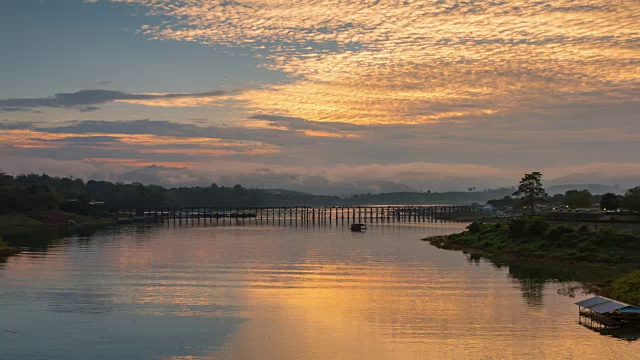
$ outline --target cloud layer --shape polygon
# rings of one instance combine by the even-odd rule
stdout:
[[[141,120],[127,121],[74,121],[55,124],[36,124],[0,121],[0,151],[3,155],[2,169],[13,173],[34,171],[122,181],[154,182],[169,185],[204,185],[214,182],[226,185],[241,184],[252,187],[286,188],[319,193],[369,191],[402,189],[437,190],[463,189],[470,187],[486,188],[515,184],[523,173],[535,170],[543,171],[548,179],[562,177],[573,182],[603,182],[630,186],[640,181],[640,168],[634,151],[640,138],[637,128],[620,129],[558,130],[550,133],[545,130],[498,128],[486,122],[475,127],[463,125],[453,134],[448,124],[412,125],[357,125],[339,122],[323,123],[279,116],[253,116],[240,126],[202,126],[164,121]],[[585,159],[583,155],[595,146],[599,146],[596,156]]]
[[[612,102],[637,100],[639,96],[640,69],[638,19],[640,15],[640,3],[632,1],[558,0],[539,2],[518,0],[473,2],[456,0],[426,1],[369,0],[365,1],[323,0],[247,0],[233,1],[201,0],[111,0],[146,7],[152,16],[163,15],[164,25],[142,27],[141,32],[154,39],[168,39],[247,48],[262,52],[265,66],[288,73],[293,82],[243,93],[240,97],[257,110],[320,121],[342,121],[360,123],[424,123],[440,121],[460,121],[470,117],[552,107],[569,102]]]
[[[152,44],[174,50],[177,42],[191,42],[219,49],[204,53],[213,66],[200,68],[220,75],[192,84],[197,89],[222,89],[240,84],[242,91],[172,92],[176,77],[172,69],[185,70],[196,55],[172,58],[152,76],[161,80],[131,84],[111,83],[124,89],[141,88],[140,93],[114,90],[53,90],[50,97],[3,96],[0,100],[0,166],[11,172],[54,170],[57,175],[98,175],[117,180],[147,179],[172,184],[240,182],[250,186],[324,189],[328,184],[354,184],[364,179],[394,187],[401,183],[417,189],[444,189],[512,184],[525,172],[540,170],[549,178],[604,180],[608,182],[639,178],[640,106],[640,1],[552,0],[548,1],[374,0],[96,0],[115,10],[110,16],[147,13],[149,17],[136,17],[136,24],[148,22],[127,35],[165,41]],[[227,50],[256,57],[234,63],[227,57],[215,58]],[[246,65],[265,67],[273,71],[244,73]],[[174,86],[184,89],[191,87],[191,79]],[[77,87],[98,82],[90,79]],[[116,2],[131,6],[112,6]]]
[[[55,108],[65,108],[78,109],[82,112],[90,112],[100,109],[95,105],[100,105],[112,102],[123,102],[143,104],[149,104],[157,106],[180,106],[180,101],[189,100],[193,101],[198,100],[207,99],[229,95],[231,92],[221,90],[198,93],[178,93],[156,94],[130,94],[122,91],[91,89],[86,89],[71,93],[59,93],[50,97],[40,98],[24,98],[0,99],[0,110],[6,112],[27,111],[31,109],[44,107]]]

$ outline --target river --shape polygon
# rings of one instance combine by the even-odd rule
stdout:
[[[450,358],[497,359],[507,358],[640,359],[640,343],[603,335],[578,324],[577,308],[572,304],[588,296],[577,290],[574,297],[559,294],[576,283],[555,280],[543,268],[527,272],[516,266],[497,266],[483,259],[472,259],[460,252],[440,250],[419,239],[461,231],[465,225],[453,223],[374,223],[363,233],[351,233],[347,226],[207,225],[154,225],[122,227],[102,230],[88,236],[73,236],[28,250],[0,264],[0,358],[5,359],[419,359]]]

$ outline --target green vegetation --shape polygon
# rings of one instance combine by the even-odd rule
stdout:
[[[608,296],[627,303],[640,306],[640,270],[638,270],[627,274],[615,280],[607,290],[606,293]]]
[[[619,208],[620,202],[619,196],[613,193],[606,193],[601,196],[600,203],[600,208],[606,210],[616,210]]]
[[[585,226],[575,228],[565,225],[553,226],[542,218],[532,217],[515,219],[509,225],[472,223],[465,232],[431,240],[433,244],[443,248],[473,251],[489,255],[504,255],[533,258],[541,258],[573,262],[583,262],[609,264],[640,264],[640,236],[633,234],[618,232],[610,228],[604,228],[593,230]]]
[[[12,248],[9,247],[9,243],[3,240],[3,239],[0,235],[0,257],[7,257],[16,254],[20,252],[20,250]]]
[[[459,204],[484,203],[497,197],[503,197],[511,194],[514,190],[507,188],[469,192],[430,192],[398,192],[374,194],[362,194],[354,195],[348,198],[341,199],[333,205],[387,205],[404,204],[408,205],[415,204]]]
[[[564,202],[567,206],[573,209],[580,208],[589,208],[592,203],[592,194],[587,190],[570,190],[565,193]]]
[[[69,228],[68,221],[70,220],[81,226],[91,226],[93,227],[107,225],[113,223],[113,218],[102,215],[91,216],[67,213],[55,210],[43,211],[33,212],[29,214],[7,214],[0,217],[0,235],[8,240],[18,240],[36,234],[48,233],[50,234],[64,232]]]
[[[247,189],[239,185],[232,187],[217,186],[215,183],[204,187],[183,187],[167,189],[161,186],[136,183],[129,184],[90,180],[86,183],[80,179],[52,177],[45,174],[41,175],[33,174],[13,176],[0,172],[0,214],[20,214],[43,211],[58,210],[70,213],[86,215],[97,215],[108,213],[109,208],[197,207],[213,206],[224,207],[249,207],[299,205],[323,205],[342,200],[337,197],[312,195],[296,192]],[[96,206],[94,202],[100,202],[101,206]]]
[[[602,195],[595,195],[586,189],[579,190],[575,189],[571,190],[567,190],[564,194],[557,194],[551,197],[547,195],[541,183],[542,175],[539,171],[527,174],[521,179],[518,190],[511,195],[515,197],[505,196],[501,198],[494,198],[486,202],[496,209],[510,211],[519,207],[524,209],[532,215],[535,215],[536,205],[545,204],[549,210],[556,207],[576,209],[585,208],[590,208],[594,204],[600,204],[600,209],[607,210],[617,210],[622,207],[626,210],[631,211],[640,212],[640,186],[627,190],[624,196],[614,194],[610,192]]]
[[[510,189],[489,190],[474,192],[402,192],[378,194],[359,194],[346,198],[308,194],[294,191],[248,189],[238,185],[231,187],[220,186],[213,184],[206,186],[167,188],[155,185],[145,185],[138,183],[125,184],[91,180],[86,182],[80,179],[64,178],[33,174],[13,176],[0,172],[0,214],[19,214],[38,211],[61,210],[70,213],[89,215],[98,215],[110,208],[205,207],[242,207],[350,205],[385,204],[467,204],[474,202],[483,203],[498,196],[502,197],[511,193]],[[105,203],[103,206],[90,205],[93,202]]]
[[[624,201],[624,205],[626,209],[633,211],[640,211],[640,186],[630,189],[625,192]]]

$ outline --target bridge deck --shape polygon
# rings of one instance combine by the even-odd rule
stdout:
[[[184,219],[208,219],[220,221],[227,219],[242,220],[248,219],[267,220],[292,220],[306,222],[339,221],[392,221],[417,222],[429,219],[450,219],[466,215],[475,215],[479,208],[472,206],[330,206],[326,207],[276,207],[262,208],[258,207],[246,208],[219,207],[155,208],[119,209],[117,213],[121,221],[156,221],[160,222],[175,221],[180,221]]]

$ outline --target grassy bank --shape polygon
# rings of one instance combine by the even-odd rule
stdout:
[[[439,248],[464,251],[473,254],[493,258],[532,259],[579,265],[597,265],[612,269],[612,275],[640,268],[640,235],[620,232],[610,228],[592,229],[586,226],[574,227],[563,225],[553,226],[543,218],[524,218],[515,220],[510,225],[475,223],[469,225],[468,230],[462,233],[425,239]],[[639,287],[635,289],[636,293],[632,292],[634,286],[640,284],[640,272],[630,273],[630,278],[621,277],[604,287],[604,292],[621,300],[640,304],[637,294]],[[607,283],[612,279],[601,279],[600,283]]]
[[[638,270],[627,274],[615,280],[606,290],[606,294],[611,297],[631,304],[640,305],[640,270]]]
[[[19,252],[19,250],[12,248],[9,247],[9,244],[0,237],[0,257],[5,257],[13,255]]]
[[[45,211],[22,214],[0,215],[0,236],[9,242],[27,237],[31,237],[46,233],[59,233],[63,234],[69,227],[70,220],[81,227],[96,226],[101,226],[113,223],[113,218],[104,216],[87,216],[72,214],[53,210],[55,211]]]

